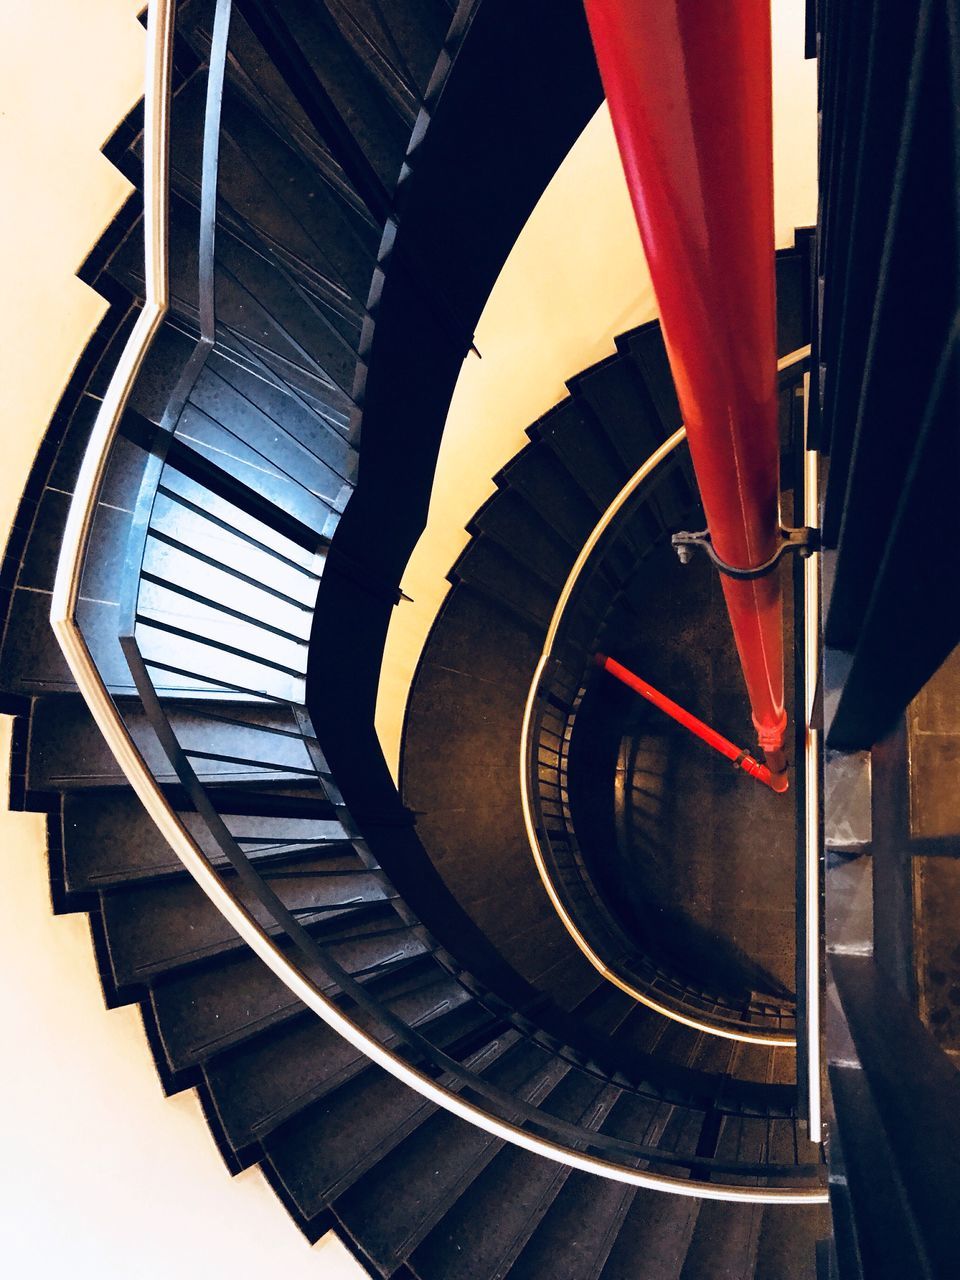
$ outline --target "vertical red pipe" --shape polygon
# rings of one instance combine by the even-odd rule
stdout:
[[[773,556],[779,537],[779,492],[773,207],[770,0],[584,0],[628,184],[660,308],[661,320],[712,541],[719,558],[736,567],[755,568]],[[751,581],[721,578],[761,747],[776,773],[784,767],[783,641],[779,579],[774,573]]]

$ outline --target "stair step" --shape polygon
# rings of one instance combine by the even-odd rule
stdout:
[[[635,1189],[617,1181],[573,1170],[549,1210],[510,1270],[511,1280],[598,1280],[604,1268],[635,1195]]]
[[[217,181],[217,221],[229,234],[282,270],[297,286],[324,299],[324,322],[339,336],[356,344],[363,308],[351,300],[339,278],[328,279],[314,268],[324,257],[322,250],[313,243],[274,186],[262,175],[260,161],[285,155],[290,167],[279,190],[288,189],[299,179],[307,191],[316,182],[311,170],[282,147],[276,135],[256,120],[243,98],[228,85],[223,98]],[[177,91],[172,106],[171,135],[173,139],[171,175],[172,188],[188,203],[199,203],[202,178],[202,151],[207,77],[201,68]],[[366,288],[374,265],[369,260],[366,273]]]
[[[307,461],[324,480],[325,488],[317,487],[317,492],[325,492],[335,505],[340,486],[355,484],[359,455],[344,433],[348,431],[348,404],[340,412],[332,403],[323,417],[317,415],[287,389],[276,385],[259,372],[235,362],[216,350],[211,353],[191,392],[190,401],[216,420],[225,423],[280,462],[275,450],[282,448],[289,460],[288,470],[301,469]]]
[[[230,207],[243,222],[254,226],[275,251],[282,251],[286,262],[294,257],[341,292],[345,309],[356,311],[360,319],[376,262],[378,239],[369,223],[342,191],[293,148],[291,134],[281,138],[231,84],[225,94],[224,127],[228,153],[236,152],[236,169],[228,195]],[[252,190],[244,171],[254,169]]]
[[[195,335],[187,332],[175,321],[168,319],[160,328],[152,342],[131,392],[127,407],[157,427],[164,421],[168,406],[196,346]]]
[[[242,1155],[292,1116],[364,1070],[370,1070],[369,1059],[310,1012],[300,1018],[233,1051],[216,1056],[204,1066],[204,1075],[220,1121],[233,1150]],[[413,987],[404,970],[394,997],[381,982],[377,996],[394,1015],[417,1028],[441,1046],[490,1019],[476,1006],[464,989],[430,963]],[[367,1020],[361,1011],[357,1018],[362,1026]]]
[[[115,986],[119,992],[137,988],[160,975],[242,949],[245,945],[210,900],[192,880],[112,891],[103,895],[102,915]],[[307,858],[289,868],[264,868],[265,882],[304,926],[344,920],[362,909],[387,900],[389,894],[381,876],[356,864],[350,871],[328,871],[322,858]],[[269,914],[231,872],[223,875],[224,880],[268,932],[274,935],[282,931]]]
[[[524,699],[539,656],[539,647],[525,625],[521,626],[485,596],[475,591],[453,589],[443,604],[443,625],[435,627],[429,643],[428,661],[437,666],[472,675],[475,679],[509,688],[518,699]],[[476,645],[476,635],[486,636],[487,644]]]
[[[568,954],[549,964],[539,973],[531,969],[531,982],[548,993],[561,1010],[566,1011],[576,1008],[585,995],[594,988],[597,972],[577,948],[570,948]]]
[[[412,1270],[424,1280],[453,1280],[506,1274],[554,1203],[571,1172],[568,1167],[531,1154],[515,1146],[506,1145],[474,1181],[468,1194],[460,1199],[414,1253],[411,1260]],[[554,1087],[542,1105],[554,1114],[591,1128],[599,1124],[617,1093],[581,1073],[571,1070]]]
[[[569,387],[578,404],[587,406],[595,421],[606,434],[628,474],[632,474],[647,460],[664,439],[661,422],[649,393],[642,382],[636,364],[617,353],[569,380]]]
[[[637,363],[627,355],[619,354],[570,381],[579,402],[587,401],[631,473],[644,463],[666,437],[663,420],[650,393],[641,381]],[[656,517],[658,528],[676,529],[693,498],[686,472],[686,447],[681,445],[672,458],[660,464],[649,487],[649,508]]]
[[[659,322],[654,321],[617,338],[617,349],[635,364],[659,417],[663,438],[668,438],[682,423],[682,418],[667,354]]]
[[[791,1205],[770,1205],[763,1207],[757,1252],[756,1267],[753,1280],[808,1280],[816,1274],[816,1242],[831,1237],[831,1224],[829,1208],[825,1206],[800,1207]]]
[[[630,1017],[638,1010],[637,1000],[604,979],[594,991],[573,1010],[578,1022],[594,1033],[612,1038],[616,1036]]]
[[[679,1273],[679,1280],[704,1280],[708,1277],[739,1276],[754,1276],[762,1205],[703,1201],[683,1265]]]
[[[49,623],[52,595],[49,591],[16,588],[10,605],[0,658],[3,692],[31,697],[45,694],[76,693],[76,684]],[[98,635],[91,645],[98,658],[107,643],[116,635],[116,609],[110,606],[98,606],[105,621],[94,629]],[[122,680],[127,668],[118,649],[118,659],[109,673],[110,682]],[[90,629],[85,629],[85,634],[90,635]]]
[[[413,112],[401,104],[397,95],[389,95],[384,85],[363,65],[359,56],[339,28],[330,11],[319,11],[305,0],[288,0],[283,9],[283,20],[299,51],[330,97],[334,108],[348,124],[355,143],[388,192],[393,190],[399,176],[414,119]]]
[[[241,955],[210,969],[187,970],[150,988],[151,1006],[166,1064],[172,1074],[183,1072],[203,1062],[208,1057],[295,1016],[304,1006],[257,957]],[[383,930],[382,926],[367,934],[355,929],[355,936],[330,946],[331,956],[347,971],[366,980],[414,962],[429,950],[429,946],[409,928]],[[323,984],[326,991],[335,990],[328,984]]]
[[[537,441],[528,446],[503,468],[500,483],[516,491],[565,542],[577,554],[597,521],[596,510],[572,475],[546,444]]]
[[[459,1199],[471,1195],[471,1185],[503,1148],[503,1141],[440,1110],[335,1202],[335,1212],[383,1275],[391,1275]],[[504,1084],[511,1082],[525,1102],[536,1103],[546,1098],[567,1072],[560,1064],[547,1062],[518,1084],[517,1061],[527,1071],[530,1060],[519,1049],[496,1063],[486,1074]]]
[[[132,792],[80,793],[65,795],[62,814],[65,887],[70,894],[100,891],[142,881],[155,881],[186,875],[181,863]],[[359,864],[341,823],[333,817],[250,816],[227,813],[223,818],[251,861],[260,864],[281,862],[306,854],[324,853],[325,864],[333,870]],[[180,812],[180,816],[213,865],[225,866],[227,861],[198,815]]]
[[[546,444],[553,451],[593,504],[598,514],[605,511],[629,477],[629,471],[600,432],[586,423],[575,401],[569,397],[538,421],[531,430],[532,436]]]
[[[427,1120],[445,1114],[414,1091],[381,1071],[348,1083],[332,1097],[323,1100],[265,1142],[268,1159],[306,1224],[310,1223],[363,1176],[386,1159]],[[516,1032],[507,1032],[471,1054],[466,1063],[511,1091],[545,1071],[553,1078],[549,1054],[518,1038]],[[397,1194],[395,1178],[392,1193]]]
[[[601,1273],[601,1280],[678,1280],[702,1202],[691,1198],[669,1195],[640,1188],[636,1192]],[[706,1270],[700,1280],[718,1280],[723,1273]],[[731,1276],[746,1277],[750,1272],[734,1271]]]
[[[525,569],[534,574],[549,588],[558,594],[564,583],[572,566],[572,559],[568,550],[536,512],[513,490],[498,490],[467,526],[469,533],[490,538],[506,553],[516,559]]]
[[[514,558],[489,539],[476,537],[457,560],[449,575],[452,581],[466,584],[484,593],[536,631],[545,631],[555,604],[554,594],[539,578],[517,563]]]
[[[217,406],[230,426],[214,419],[192,402],[186,405],[177,425],[176,440],[244,488],[256,494],[262,501],[279,507],[306,527],[316,530],[318,537],[330,538],[351,489],[305,452],[282,448],[284,441],[278,434],[264,439],[264,430],[240,432],[245,424],[230,417],[225,407]]]
[[[305,160],[325,172],[340,173],[325,144],[290,90],[278,68],[251,32],[240,10],[231,15],[230,47],[231,56],[227,64],[227,83],[234,92],[241,94],[250,105],[289,146],[295,147]],[[208,61],[213,22],[214,0],[190,0],[178,13],[177,28],[203,61]]]
[[[301,384],[311,388],[321,403],[332,387],[336,396],[348,395],[356,357],[346,342],[325,343],[318,340],[319,327],[308,297],[265,261],[220,226],[217,236],[215,279],[218,329],[242,350],[250,351],[281,379],[289,368],[300,371]],[[190,331],[200,327],[197,294],[199,215],[196,207],[174,194],[170,201],[170,294],[173,317]],[[136,294],[144,290],[142,255],[131,238],[114,254],[109,263],[110,274],[121,287]]]
[[[779,251],[776,258],[777,323],[777,352],[781,356],[791,353],[809,342],[809,317],[810,263],[808,255],[798,246],[794,251]]]
[[[352,9],[356,18],[389,59],[400,59],[422,98],[428,87],[439,53],[445,42],[451,23],[454,6],[441,0],[352,0]]]
[[[292,782],[301,788],[321,788],[302,739],[271,730],[289,730],[291,715],[267,706],[243,706],[242,714],[245,724],[226,726],[207,714],[210,705],[168,706],[168,718],[183,749],[190,753],[196,774],[205,785],[255,785]],[[31,736],[28,775],[30,789],[37,792],[126,787],[126,779],[79,696],[40,700],[36,705]],[[123,707],[124,720],[155,778],[163,784],[176,784],[177,776],[154,735],[145,711],[128,705]]]

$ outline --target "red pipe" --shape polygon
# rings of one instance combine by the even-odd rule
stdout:
[[[768,767],[760,763],[725,737],[670,699],[634,673],[612,658],[597,653],[596,662],[602,668],[664,712],[752,777],[779,793],[785,792],[788,787],[786,775],[782,772],[774,774]]]
[[[661,312],[661,321],[713,547],[722,560],[737,568],[756,568],[774,555],[779,539],[779,451],[777,417],[770,21],[770,0],[584,0],[628,185]],[[754,580],[721,579],[760,744],[777,772],[786,767],[782,749],[786,727],[780,585],[776,573]]]

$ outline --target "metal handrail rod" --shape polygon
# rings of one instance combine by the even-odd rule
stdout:
[[[735,1030],[743,1030],[744,1008],[718,995],[711,996],[685,984],[678,978],[659,968],[650,956],[630,954],[631,976],[642,981],[644,994],[651,998],[656,991],[661,1002],[673,1001],[668,1007],[675,1009],[679,1005],[685,1013],[696,1014],[699,1009],[714,1029],[725,1027]],[[560,832],[554,833],[539,807],[540,794],[545,784],[542,770],[546,767],[541,760],[534,792],[537,803],[534,824],[538,831],[548,838],[558,833],[562,841],[560,855],[552,841],[550,847],[553,882],[563,884],[562,855],[573,859],[580,881],[605,917],[603,927],[614,932],[606,945],[619,947],[624,955],[631,948],[631,942],[607,915],[601,898],[588,876],[585,880],[582,858],[575,835],[565,818],[554,819],[564,825]],[[794,1019],[785,1017],[785,1010],[778,1006],[774,1013],[748,1006],[757,1016],[757,1025],[781,1028]],[[567,768],[564,745],[560,748],[560,761],[550,766],[551,780],[549,785],[563,791],[566,787]],[[531,742],[542,743],[544,732],[556,737],[556,730],[543,730],[544,706],[542,700],[536,709],[531,730]],[[551,714],[568,718],[578,704],[583,688],[571,704],[566,702],[564,711],[558,710],[559,698],[552,685],[547,697],[551,704]],[[551,664],[551,678],[555,678],[556,667]]]
[[[780,1032],[733,1029],[678,1011],[631,984],[608,966],[592,947],[567,909],[549,871],[534,817],[532,789],[532,728],[536,705],[546,670],[553,656],[562,622],[576,587],[596,548],[627,502],[686,438],[685,426],[681,426],[650,455],[626,483],[603,513],[581,549],[562,589],[549,624],[542,651],[531,681],[522,723],[519,761],[522,812],[528,841],[540,879],[564,927],[586,959],[602,976],[638,1001],[669,1019],[705,1033],[743,1042],[795,1047],[797,1038]],[[806,361],[811,351],[809,344],[779,358],[777,365],[778,374]]]
[[[130,785],[181,862],[231,926],[292,993],[363,1054],[430,1101],[499,1138],[561,1164],[629,1184],[690,1197],[758,1203],[824,1203],[828,1197],[824,1188],[747,1187],[675,1178],[613,1163],[527,1132],[469,1102],[415,1067],[357,1026],[286,954],[220,877],[168,801],[132,737],[99,672],[76,618],[83,570],[104,475],[135,380],[168,307],[166,220],[169,196],[167,149],[174,11],[173,0],[149,0],[144,125],[144,184],[145,300],[143,310],[123,350],[100,407],[71,502],[52,595],[50,622],[83,698]],[[589,1143],[591,1136],[578,1132],[579,1141]]]
[[[821,970],[821,855],[822,849],[820,779],[821,746],[815,706],[820,666],[820,554],[815,552],[803,560],[802,576],[804,628],[803,646],[804,786],[804,936],[802,940],[805,993],[806,1037],[805,1051],[807,1119],[810,1141],[820,1141],[822,1127]],[[809,527],[819,527],[819,454],[805,447],[810,391],[808,372],[804,379],[803,448],[800,452],[803,462],[803,523]]]

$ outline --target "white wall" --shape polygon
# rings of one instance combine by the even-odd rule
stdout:
[[[234,1277],[243,1280],[281,1273],[293,1280],[345,1280],[365,1274],[333,1236],[310,1248],[256,1169],[231,1179],[219,1157],[193,1092],[164,1099],[136,1009],[104,1009],[86,916],[52,917],[47,880],[44,821],[37,815],[1,813],[0,819],[0,971],[3,976],[3,1050],[0,1060],[4,1141],[0,1211],[3,1271],[11,1277],[146,1280]],[[127,184],[99,154],[99,148],[138,96],[142,79],[143,35],[132,0],[1,0],[0,13],[0,164],[5,195],[0,205],[0,421],[3,427],[3,461],[0,467],[0,545],[5,541],[31,461],[59,395],[104,306],[73,274],[123,199]],[[0,795],[6,795],[10,722],[0,718]]]

